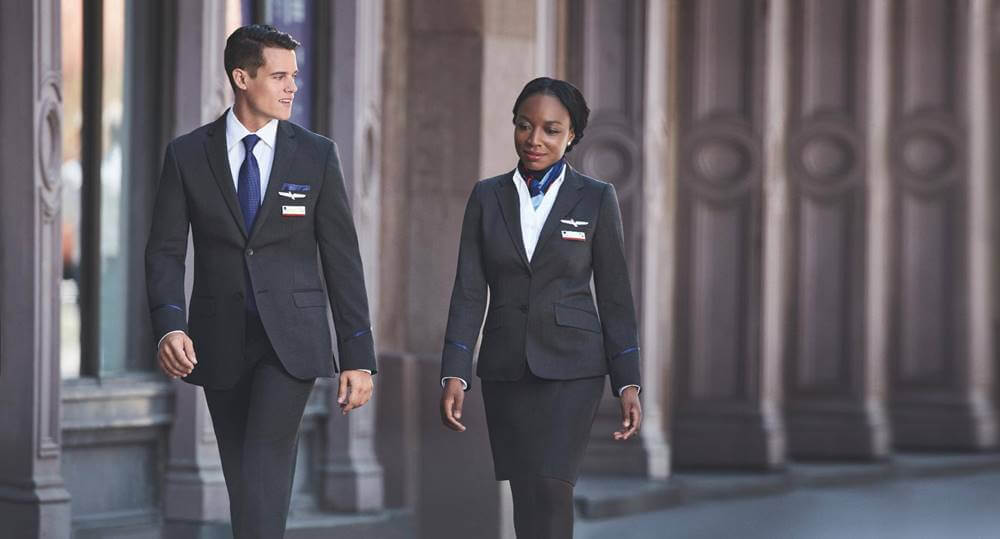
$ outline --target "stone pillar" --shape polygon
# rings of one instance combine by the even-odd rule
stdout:
[[[890,157],[893,192],[891,277],[893,304],[890,346],[892,392],[891,413],[897,446],[906,448],[981,449],[996,446],[998,431],[993,389],[992,301],[990,246],[991,157],[988,90],[990,2],[954,2],[947,0],[913,0],[894,4],[893,94]]]
[[[330,123],[332,136],[337,143],[346,179],[358,235],[372,320],[378,321],[379,291],[379,266],[381,163],[381,61],[383,17],[382,0],[337,0],[330,8],[332,35],[330,43],[332,103]],[[384,504],[382,473],[375,451],[376,399],[345,417],[339,414],[335,380],[327,394],[326,453],[323,458],[323,504],[330,509],[356,512],[381,510]],[[380,390],[376,374],[376,393]]]
[[[176,389],[174,422],[169,441],[169,452],[164,481],[164,519],[169,522],[229,521],[228,497],[211,420],[202,389],[183,382],[174,381]],[[192,0],[182,0],[177,3],[177,27],[180,33],[176,43],[175,115],[174,136],[178,136],[217,118],[232,100],[223,64],[223,54],[225,43],[225,7],[222,1],[203,2]],[[186,280],[188,296],[193,282],[193,247],[189,241]]]
[[[405,37],[407,43],[405,109],[405,178],[397,188],[406,194],[406,217],[397,236],[406,253],[405,294],[401,311],[405,316],[405,349],[418,356],[420,456],[418,510],[420,537],[476,537],[495,539],[501,536],[501,486],[494,481],[478,380],[470,380],[464,416],[468,431],[455,434],[441,425],[438,411],[440,356],[456,266],[459,234],[465,206],[473,187],[489,165],[491,175],[513,168],[514,162],[504,150],[511,147],[508,114],[515,95],[523,81],[505,80],[498,89],[486,89],[488,79],[500,85],[500,76],[489,69],[511,70],[516,80],[522,63],[530,74],[533,49],[524,47],[525,58],[495,58],[496,64],[486,66],[486,48],[502,51],[520,47],[519,29],[486,37],[487,27],[500,28],[488,19],[503,16],[501,0],[417,0],[404,3],[408,20]],[[490,144],[483,138],[495,136]],[[522,25],[534,28],[529,20]]]
[[[765,35],[768,25],[763,0],[686,0],[679,4],[678,74],[679,152],[678,158],[676,280],[674,363],[674,403],[672,433],[674,463],[681,466],[729,466],[771,468],[783,465],[785,453],[784,427],[779,408],[780,394],[780,354],[762,352],[762,338],[764,254],[761,243],[762,229]]]
[[[608,0],[577,0],[568,5],[568,78],[581,89],[591,109],[590,121],[583,139],[568,157],[570,162],[584,173],[613,183],[617,190],[623,218],[626,254],[638,316],[643,330],[641,346],[645,346],[658,337],[658,328],[648,325],[659,313],[645,313],[646,306],[656,308],[658,301],[644,296],[645,258],[645,234],[649,231],[645,217],[647,204],[662,203],[663,199],[646,199],[643,154],[646,133],[645,110],[647,102],[660,111],[666,102],[645,101],[647,58],[659,58],[665,45],[662,26],[648,36],[645,4],[641,2],[622,3]],[[645,416],[640,436],[624,443],[613,440],[612,433],[621,426],[621,402],[609,387],[602,400],[583,465],[583,473],[611,473],[663,477],[667,476],[668,458],[659,399],[662,394],[660,357],[654,344],[654,352],[643,349],[643,405]],[[664,80],[653,80],[651,84],[662,85]],[[654,66],[658,74],[666,66]],[[662,261],[654,252],[653,260]],[[647,56],[653,46],[658,48]]]
[[[70,498],[61,475],[60,388],[59,351],[60,334],[59,289],[61,274],[61,144],[60,11],[58,2],[47,0],[0,4],[0,66],[8,73],[19,73],[0,85],[0,121],[7,130],[18,131],[0,146],[0,193],[0,243],[5,247],[0,254],[0,407],[5,411],[0,417],[0,516],[4,534],[14,537],[43,537],[62,538],[70,536]]]
[[[867,211],[869,174],[866,156],[868,97],[869,20],[871,15],[864,0],[792,2],[791,6],[790,79],[787,109],[790,124],[787,145],[787,168],[790,198],[788,299],[789,321],[786,343],[785,398],[789,453],[797,458],[876,458],[888,455],[889,435],[886,407],[875,372],[885,366],[882,354],[868,354],[869,330],[877,328],[880,321],[867,319],[866,291],[869,251],[866,246],[870,224]],[[773,117],[786,109],[770,112]]]

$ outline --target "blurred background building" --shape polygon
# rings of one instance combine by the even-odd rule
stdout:
[[[628,260],[641,321],[644,422],[641,437],[623,445],[610,440],[619,412],[607,391],[585,464],[587,477],[640,478],[669,488],[671,475],[685,470],[762,471],[777,477],[799,461],[891,463],[900,452],[988,452],[998,446],[997,272],[1000,243],[995,207],[1000,59],[1000,3],[993,0],[331,0],[19,0],[0,3],[0,123],[0,535],[10,537],[183,537],[225,537],[228,503],[208,413],[200,389],[168,380],[157,371],[145,293],[143,252],[163,150],[169,140],[217,118],[232,101],[221,57],[228,32],[251,21],[271,23],[302,41],[294,121],[338,141],[361,241],[381,363],[372,404],[342,418],[329,383],[318,384],[304,418],[289,537],[512,537],[508,491],[494,481],[478,386],[468,395],[468,433],[447,432],[438,422],[438,366],[464,205],[475,180],[513,169],[511,106],[523,83],[539,74],[564,78],[581,87],[593,110],[586,136],[569,158],[580,171],[615,183],[622,202]]]

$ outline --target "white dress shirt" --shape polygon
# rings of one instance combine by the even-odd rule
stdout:
[[[238,192],[238,182],[239,172],[246,156],[243,140],[248,134],[256,134],[260,139],[254,147],[253,152],[258,164],[260,175],[260,196],[259,200],[263,201],[267,189],[270,173],[273,163],[278,120],[274,118],[254,133],[250,131],[239,121],[231,107],[226,114],[226,137],[228,158],[234,186]]]
[[[515,169],[512,179],[519,197],[520,219],[522,238],[527,258],[530,263],[538,242],[541,231],[550,213],[566,174],[567,166],[563,166],[561,173],[544,194],[543,198],[537,209],[533,206],[530,193],[526,182],[520,174],[519,169]],[[462,378],[454,377],[461,381],[464,390],[468,388],[468,382]],[[446,377],[441,380],[442,388],[448,379],[453,377]],[[623,391],[630,385],[619,389],[618,396]]]
[[[522,235],[522,239],[528,261],[530,262],[538,242],[539,237],[546,220],[550,213],[564,179],[566,171],[565,165],[559,176],[551,185],[544,194],[542,200],[537,209],[533,206],[530,193],[524,178],[520,175],[519,170],[515,170],[512,179],[518,192],[520,212],[520,220]]]

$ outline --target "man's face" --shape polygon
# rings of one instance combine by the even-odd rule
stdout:
[[[294,50],[271,47],[265,47],[262,52],[264,64],[256,70],[256,76],[251,76],[248,72],[238,69],[234,71],[234,79],[238,87],[243,90],[251,112],[256,116],[269,119],[289,120],[291,114],[294,95],[298,88],[295,79],[298,73],[296,54]]]

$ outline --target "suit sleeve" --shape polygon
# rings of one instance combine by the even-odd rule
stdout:
[[[186,253],[188,244],[189,216],[186,197],[176,157],[173,142],[167,146],[164,163],[156,193],[151,227],[145,254],[147,292],[154,335],[157,341],[171,331],[187,331],[184,282]]]
[[[614,186],[608,184],[604,191],[593,243],[593,264],[595,288],[599,313],[601,319],[606,358],[610,375],[612,390],[617,397],[620,388],[629,385],[640,385],[639,347],[637,326],[628,270],[625,259],[623,230],[619,204]]]
[[[487,296],[487,285],[482,259],[480,225],[481,221],[481,213],[480,188],[483,183],[477,183],[471,194],[465,211],[461,232],[457,270],[450,305],[442,357],[441,378],[452,377],[459,378],[467,382],[471,380],[473,353],[485,313]]]
[[[376,372],[376,361],[363,268],[357,234],[348,200],[343,174],[336,146],[334,143],[329,151],[322,188],[316,206],[316,231],[318,246],[338,340],[339,361],[341,370],[367,369]]]

